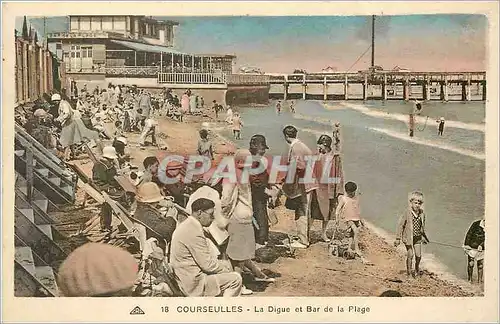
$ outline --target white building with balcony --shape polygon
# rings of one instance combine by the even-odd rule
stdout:
[[[143,85],[149,87],[165,83],[182,84],[200,83],[205,84],[224,84],[226,75],[232,74],[234,55],[203,54],[183,53],[173,49],[175,30],[180,23],[173,21],[163,21],[144,16],[69,16],[69,31],[52,33],[48,35],[48,42],[56,44],[56,53],[59,59],[64,62],[65,71],[70,79],[78,83],[86,83],[91,87],[93,83],[99,84],[109,82],[120,84],[130,84]]]

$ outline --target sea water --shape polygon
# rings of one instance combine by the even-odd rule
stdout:
[[[317,138],[322,134],[331,134],[333,121],[341,122],[344,173],[347,181],[354,181],[358,184],[363,217],[386,233],[395,234],[398,217],[407,207],[407,194],[414,190],[423,190],[425,203],[424,207],[427,215],[426,230],[431,241],[445,243],[456,247],[429,244],[423,248],[431,257],[426,259],[428,263],[434,260],[443,264],[448,271],[461,278],[466,278],[466,256],[461,248],[466,232],[472,221],[484,215],[484,180],[485,176],[484,133],[485,104],[481,102],[457,103],[424,102],[421,115],[417,119],[417,130],[413,139],[408,136],[407,113],[412,103],[394,101],[384,102],[380,101],[364,102],[360,101],[334,102],[295,101],[296,114],[291,114],[288,110],[289,103],[284,101],[281,115],[276,114],[273,102],[267,108],[239,107],[244,123],[241,140],[235,142],[240,147],[247,147],[251,135],[260,134],[266,136],[269,148],[268,154],[287,154],[288,148],[282,134],[283,127],[291,123],[299,129],[299,138],[315,151]],[[441,116],[446,119],[444,135],[438,137],[436,120]],[[222,134],[231,139],[231,132],[228,128]]]

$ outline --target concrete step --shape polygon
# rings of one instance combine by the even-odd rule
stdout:
[[[33,209],[29,208],[30,209],[19,209],[19,211],[34,223],[34,214]]]
[[[52,230],[52,226],[50,225],[35,225],[43,232],[52,240],[53,240]]]
[[[35,275],[35,267],[34,260],[31,248],[29,247],[22,246],[20,247],[16,247],[15,250],[15,260],[21,264],[25,269],[33,275]]]
[[[50,172],[49,171],[49,170],[45,168],[41,168],[36,170],[38,171],[38,172],[45,177],[49,177]]]
[[[57,286],[56,279],[53,269],[49,266],[38,266],[36,267],[35,268],[35,277],[48,289],[56,296],[58,296],[59,295]]]
[[[27,195],[28,190],[26,185],[22,186],[20,186],[18,187],[21,192],[25,195]]]
[[[74,189],[70,186],[68,185],[64,185],[60,187],[61,189],[69,195],[72,196],[74,195]]]
[[[49,212],[48,211],[48,207],[49,203],[47,199],[41,199],[37,200],[34,200],[32,203],[42,210],[45,213]]]
[[[48,178],[48,180],[57,186],[60,186],[61,184],[61,179],[57,177],[50,177],[52,178]]]

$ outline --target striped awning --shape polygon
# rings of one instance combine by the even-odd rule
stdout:
[[[192,54],[183,53],[169,47],[156,45],[147,44],[134,42],[118,40],[111,40],[111,42],[124,46],[137,51],[153,53],[168,53],[190,55]]]

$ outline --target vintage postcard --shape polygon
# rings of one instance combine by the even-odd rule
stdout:
[[[6,322],[30,321],[85,322],[371,322],[375,321],[498,322],[498,2],[329,2],[2,2],[2,135],[3,315]]]

